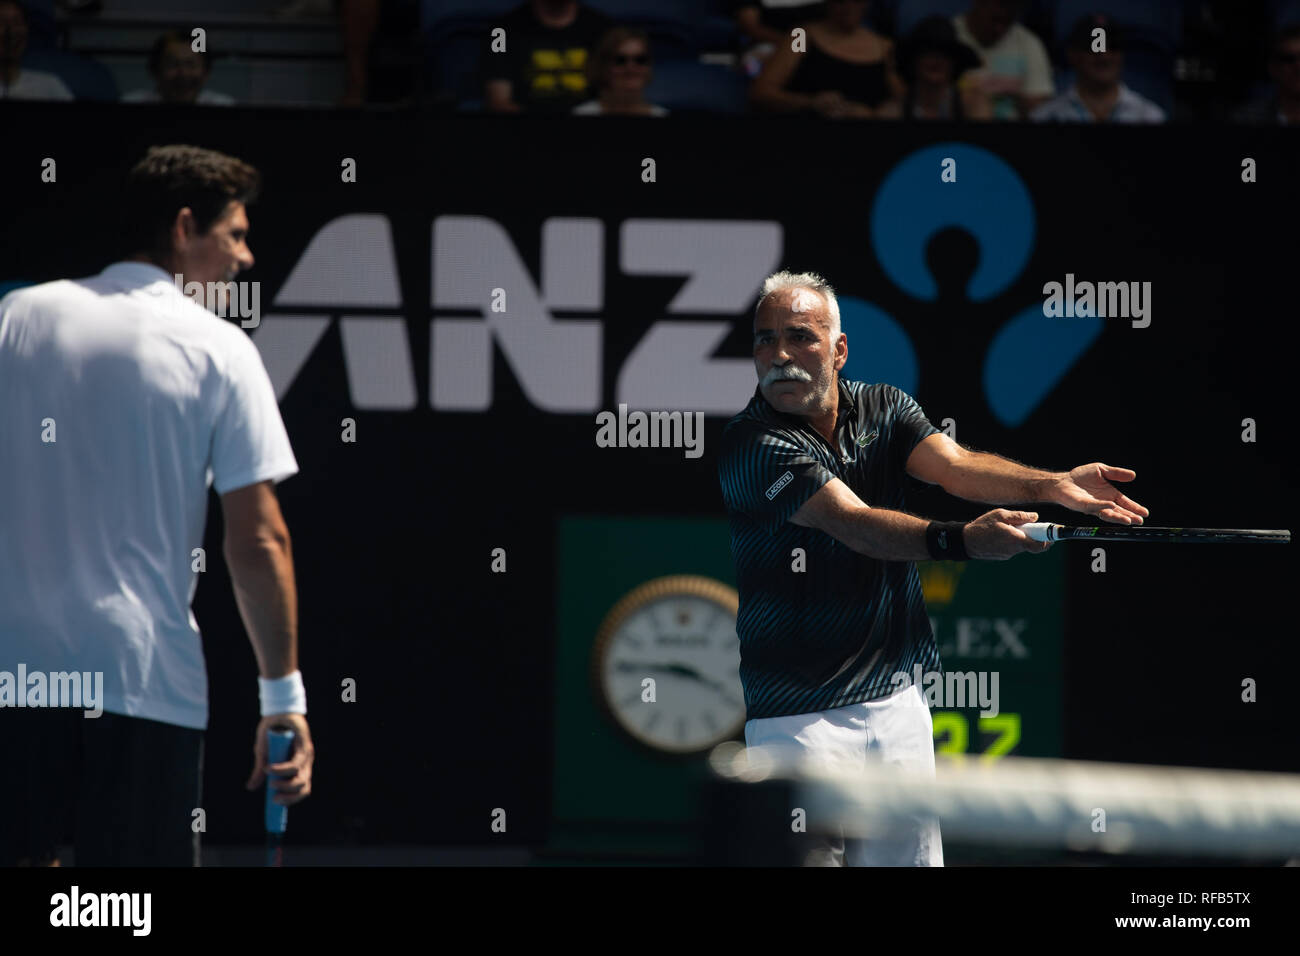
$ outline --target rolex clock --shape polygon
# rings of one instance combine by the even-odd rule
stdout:
[[[592,674],[596,696],[610,719],[626,736],[660,753],[686,754],[704,751],[741,733],[747,716],[738,671],[740,659],[736,630],[738,595],[734,588],[703,576],[681,575],[653,579],[632,590],[614,605],[601,624],[593,649]]]

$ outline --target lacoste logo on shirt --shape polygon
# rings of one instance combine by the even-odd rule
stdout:
[[[868,434],[862,435],[857,439],[856,443],[859,448],[864,447],[874,441],[878,435],[878,430],[873,430]]]
[[[788,484],[793,480],[793,476],[791,472],[787,470],[766,492],[766,497],[771,501]]]

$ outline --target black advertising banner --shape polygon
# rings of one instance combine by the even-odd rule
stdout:
[[[94,273],[126,251],[114,248],[119,179],[148,145],[182,141],[233,153],[263,171],[264,195],[250,210],[253,266],[237,312],[270,372],[302,472],[279,487],[298,572],[302,658],[319,752],[315,795],[294,813],[305,842],[489,843],[497,808],[510,820],[501,843],[544,845],[550,832],[556,755],[582,762],[571,739],[557,745],[557,713],[577,713],[556,694],[594,693],[589,681],[560,677],[560,529],[576,519],[699,519],[691,528],[722,529],[715,446],[722,426],[754,393],[750,323],[759,283],[776,268],[819,271],[836,287],[849,348],[846,377],[891,383],[916,397],[932,422],[964,444],[1058,471],[1096,460],[1137,470],[1130,492],[1161,526],[1293,527],[1293,483],[1282,467],[1294,413],[1286,367],[1296,240],[1286,222],[1300,198],[1287,131],[953,127],[727,119],[549,121],[233,110],[210,114],[11,104],[0,117],[4,193],[0,288]],[[1282,632],[1295,565],[1289,548],[1110,545],[1102,573],[1087,545],[1060,544],[1044,581],[1029,555],[926,582],[938,634],[958,669],[1016,670],[1017,620],[1049,621],[1054,643],[1031,695],[1059,724],[981,727],[973,710],[953,720],[974,754],[1046,733],[1035,752],[1085,758],[1290,769],[1281,692],[1243,709],[1240,684],[1295,661]],[[212,844],[254,841],[259,814],[242,790],[255,715],[254,665],[220,559],[220,511],[214,496],[196,609],[209,665],[211,712],[205,782]],[[988,509],[916,484],[908,504],[914,514],[972,518]],[[1090,524],[1084,516],[1048,507],[1043,520]],[[601,620],[613,591],[572,619]],[[615,534],[590,536],[609,549],[637,546]],[[1244,160],[1254,160],[1258,181],[1242,182]],[[999,577],[993,598],[977,577]]]

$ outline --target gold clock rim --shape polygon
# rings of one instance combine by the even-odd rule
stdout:
[[[684,756],[707,752],[719,742],[732,739],[740,733],[746,721],[744,716],[724,735],[702,747],[679,748],[661,745],[645,739],[623,722],[610,704],[602,682],[603,662],[611,639],[625,620],[642,607],[666,596],[691,596],[713,601],[734,617],[738,616],[739,595],[736,589],[714,578],[692,574],[675,574],[651,579],[630,590],[609,609],[597,631],[592,649],[589,676],[594,696],[605,718],[630,740],[660,755]]]

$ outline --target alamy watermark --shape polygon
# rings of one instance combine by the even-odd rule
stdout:
[[[704,412],[628,411],[627,404],[618,404],[618,414],[608,410],[599,412],[596,417],[596,446],[603,448],[617,447],[624,448],[685,448],[685,458],[700,458],[703,453],[704,431]]]
[[[1074,273],[1067,273],[1064,283],[1052,281],[1045,284],[1042,291],[1046,297],[1043,304],[1043,315],[1049,317],[1069,317],[1131,318],[1133,328],[1147,328],[1151,322],[1151,282],[1075,282]]]
[[[260,323],[260,281],[238,282],[233,281],[200,283],[196,281],[186,282],[182,274],[174,274],[175,287],[185,296],[206,309],[224,318],[239,319],[242,328],[257,328]]]
[[[917,687],[929,708],[958,709],[980,707],[980,717],[995,717],[1000,713],[999,694],[1000,677],[998,671],[951,671],[944,673],[933,671],[923,671],[919,662],[913,668],[911,673],[901,671],[893,673],[891,680],[897,692],[913,686]]]
[[[54,893],[50,898],[51,910],[49,920],[52,927],[118,927],[131,929],[134,936],[149,936],[151,931],[152,894],[148,892],[97,893],[81,891],[79,885],[73,884],[67,892]]]
[[[72,708],[85,710],[84,718],[99,718],[103,712],[103,672],[55,672],[29,671],[25,663],[19,662],[16,673],[0,669],[0,707],[33,708]]]

